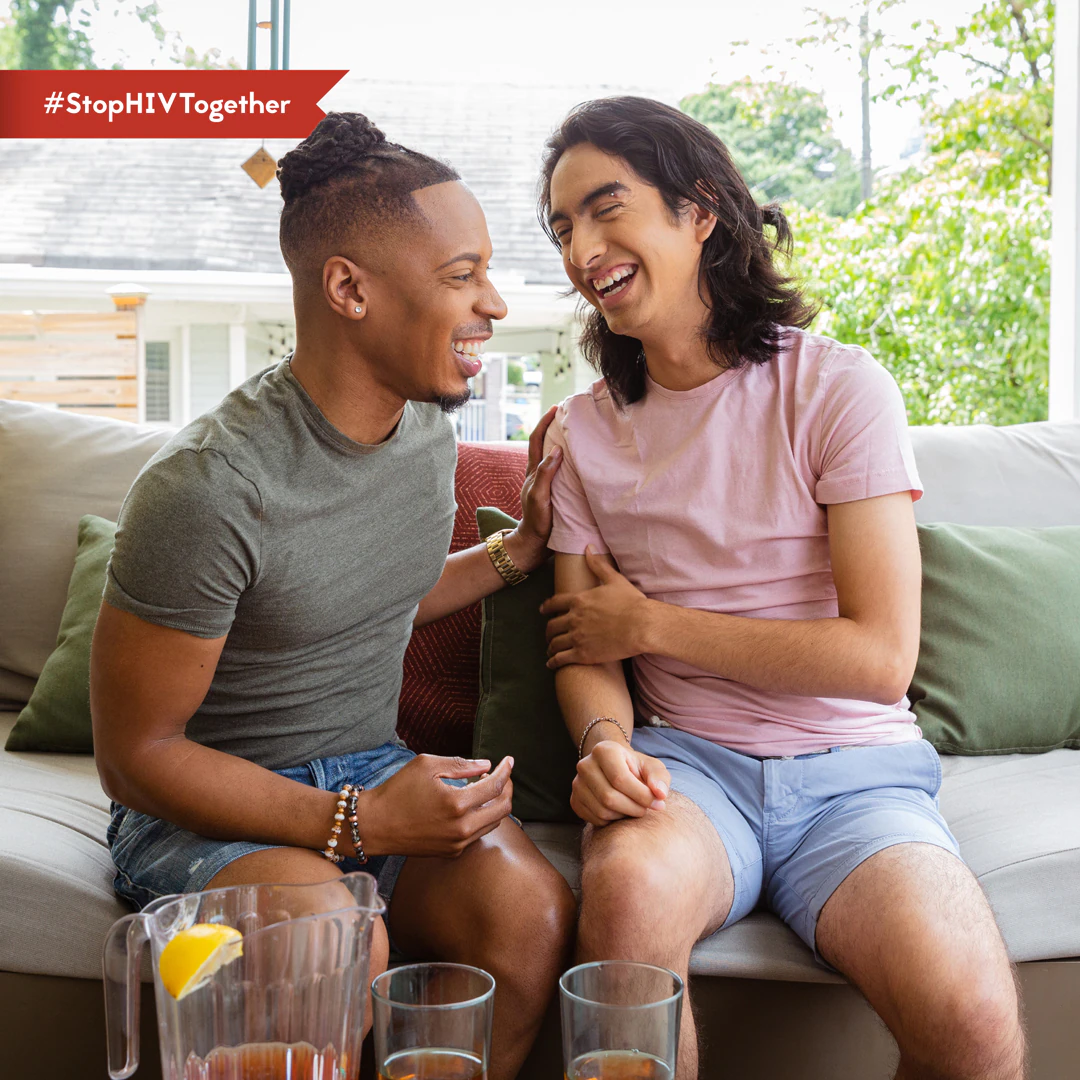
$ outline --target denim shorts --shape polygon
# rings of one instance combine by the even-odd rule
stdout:
[[[234,860],[253,852],[281,846],[243,841],[223,841],[206,838],[113,802],[107,840],[116,869],[114,889],[119,896],[139,909],[160,896],[202,891],[217,874]],[[416,756],[400,742],[394,739],[371,751],[318,759],[303,765],[275,771],[290,779],[324,790],[340,790],[345,783],[361,784],[368,790],[386,781]],[[343,873],[363,869],[376,878],[380,895],[388,903],[406,857],[399,855],[372,856],[364,865],[347,857],[339,866]],[[464,780],[443,780],[455,786],[464,785]]]
[[[931,844],[959,856],[959,846],[937,808],[942,772],[937,752],[925,739],[878,747],[838,747],[823,752],[787,758],[759,758],[739,753],[670,727],[638,727],[633,732],[633,748],[663,761],[671,774],[672,788],[694,802],[713,824],[727,852],[734,880],[734,900],[724,926],[733,924],[760,905],[776,913],[812,949],[818,962],[829,968],[816,951],[817,918],[832,893],[859,864],[885,848],[911,842]]]

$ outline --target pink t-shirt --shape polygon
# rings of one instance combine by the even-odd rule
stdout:
[[[894,378],[864,350],[793,329],[784,350],[770,362],[722,371],[713,380],[690,391],[673,392],[648,379],[645,397],[620,412],[601,380],[563,402],[549,430],[548,443],[562,446],[565,458],[553,484],[554,525],[548,545],[557,552],[581,554],[587,544],[614,557],[621,572],[650,598],[686,607],[756,618],[816,619],[839,614],[829,555],[826,506],[909,490],[915,500],[923,494],[908,437],[904,405]],[[807,697],[756,688],[656,654],[634,657],[638,712],[737,751],[762,756],[797,755],[836,746],[897,743],[921,737],[906,697],[890,706],[850,699]]]

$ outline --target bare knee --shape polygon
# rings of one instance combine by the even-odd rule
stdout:
[[[621,822],[591,831],[585,838],[582,877],[582,915],[579,927],[579,944],[582,954],[671,962],[691,948],[702,935],[720,924],[730,907],[733,888],[724,853],[704,850],[698,838],[669,827],[643,827],[641,820]]]
[[[1019,1003],[1012,972],[1007,970],[990,973],[984,970],[956,973],[927,1006],[934,1011],[934,1019],[920,1031],[903,1032],[900,1039],[902,1057],[908,1064],[909,1073],[923,1080],[1023,1080],[1025,1064],[1025,1042],[1019,1010]]]
[[[566,880],[516,827],[508,824],[506,833],[500,830],[477,842],[470,869],[471,897],[467,904],[471,913],[466,937],[460,947],[494,975],[500,986],[521,996],[548,995],[570,955],[577,921],[577,902]],[[521,963],[521,956],[529,957],[529,963]]]
[[[341,880],[342,873],[318,852],[305,849],[281,847],[256,851],[232,861],[208,883],[207,890],[242,885],[277,885],[304,886],[279,894],[276,902],[293,918],[350,907],[357,902],[354,895]]]

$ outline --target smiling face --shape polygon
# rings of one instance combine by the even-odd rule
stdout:
[[[364,319],[365,352],[374,359],[379,376],[386,386],[403,399],[436,402],[448,410],[462,405],[469,397],[468,380],[480,372],[482,345],[492,335],[492,321],[506,317],[506,306],[487,275],[491,249],[485,217],[475,197],[457,180],[419,189],[412,196],[424,217],[406,223],[389,237],[376,271],[365,274],[364,289],[367,312]]]
[[[698,290],[701,247],[716,221],[694,205],[675,215],[665,203],[660,191],[640,178],[623,158],[607,153],[589,143],[579,143],[565,150],[555,166],[551,179],[549,223],[561,249],[564,268],[575,289],[602,314],[612,332],[639,338],[647,345],[648,339],[695,329],[703,324],[706,310]]]

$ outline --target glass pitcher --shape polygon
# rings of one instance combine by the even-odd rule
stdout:
[[[113,1080],[129,1077],[138,1067],[140,984],[144,943],[151,943],[163,1080],[353,1080],[357,1073],[369,979],[369,960],[374,920],[386,911],[371,874],[356,872],[316,885],[247,885],[161,898],[113,924],[103,948],[109,1071]],[[159,966],[162,952],[173,936],[198,924],[222,924],[242,933],[241,954],[177,999],[162,982]]]

